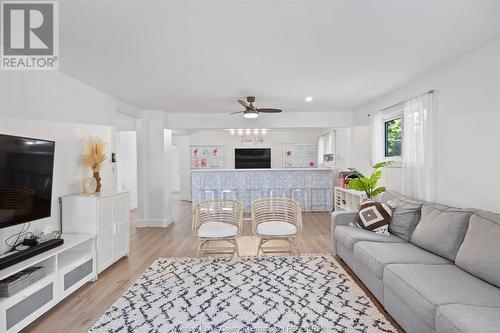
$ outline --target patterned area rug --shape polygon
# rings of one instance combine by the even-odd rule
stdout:
[[[331,255],[301,255],[258,258],[250,257],[237,259],[221,258],[181,259],[159,259],[150,266],[136,283],[132,285],[94,325],[89,332],[291,332],[398,332],[394,328]]]

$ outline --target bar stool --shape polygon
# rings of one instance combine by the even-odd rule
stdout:
[[[301,209],[303,213],[308,211],[307,199],[307,190],[304,188],[296,188],[290,190],[290,198],[296,200],[301,205]]]
[[[239,191],[236,189],[226,189],[221,191],[220,199],[225,200],[239,200],[240,194],[239,196]]]
[[[285,198],[287,197],[286,192],[288,192],[284,189],[267,189],[266,192],[267,196],[271,198]]]
[[[199,201],[214,200],[215,200],[217,194],[217,190],[215,189],[205,189],[199,191]]]
[[[221,191],[220,199],[224,201],[225,202],[235,201],[239,201],[240,200],[239,195],[239,191],[236,189],[230,189],[232,190],[227,189]],[[233,208],[232,204],[231,204],[226,207],[222,207],[222,210],[232,210]]]
[[[263,197],[263,193],[262,189],[258,188],[248,188],[246,189],[245,190],[246,198],[244,198],[248,200],[243,200],[244,202],[245,211],[244,216],[245,214],[245,219],[248,219],[250,216],[250,211],[252,202]]]
[[[329,201],[331,197],[331,190],[327,188],[311,188],[310,205],[310,211],[328,211],[330,208]],[[315,199],[319,196],[321,199],[320,208],[316,208],[318,207],[317,203],[315,206],[316,201]]]

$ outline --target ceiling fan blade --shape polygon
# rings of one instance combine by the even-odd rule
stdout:
[[[282,111],[281,109],[267,108],[260,108],[256,109],[257,112],[262,113],[281,113]]]
[[[246,101],[240,99],[239,101],[238,99],[238,103],[247,109],[251,107],[250,106]]]
[[[235,114],[247,112],[245,110],[244,111],[240,111],[229,113],[231,114]]]

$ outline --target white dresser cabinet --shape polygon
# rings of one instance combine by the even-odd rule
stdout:
[[[129,249],[129,218],[128,191],[113,193],[104,193],[93,195],[71,195],[62,197],[62,219],[63,223],[62,228],[64,233],[91,233],[96,234],[97,254],[97,273],[101,272],[122,257],[128,255]]]

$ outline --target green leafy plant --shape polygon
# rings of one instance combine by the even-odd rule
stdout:
[[[378,182],[382,175],[382,168],[392,165],[392,161],[385,161],[387,162],[376,163],[372,168],[374,169],[368,178],[358,170],[354,168],[349,168],[349,170],[353,172],[355,176],[360,177],[349,180],[348,184],[348,188],[359,191],[364,191],[369,199],[370,199],[386,191],[385,187],[377,187]]]

